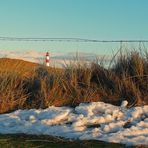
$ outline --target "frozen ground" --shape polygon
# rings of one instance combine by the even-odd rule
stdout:
[[[44,110],[40,109],[38,110],[34,109],[28,110],[18,110],[14,112],[7,114],[0,114],[0,133],[3,134],[19,133],[45,135],[59,136],[72,139],[78,139],[82,140],[87,139],[91,139],[100,140],[108,142],[122,143],[128,145],[148,145],[148,106],[137,107],[129,109],[126,108],[127,103],[125,100],[119,107],[108,104],[101,102],[83,103],[78,106],[74,108],[66,107],[56,107],[52,106]]]

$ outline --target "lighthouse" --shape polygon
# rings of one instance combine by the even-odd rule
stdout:
[[[49,66],[49,52],[46,52],[46,66],[50,67]]]

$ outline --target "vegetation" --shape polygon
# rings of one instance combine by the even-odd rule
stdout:
[[[46,136],[42,136],[28,135],[17,134],[15,135],[0,135],[0,148],[61,148],[61,146],[65,148],[73,148],[77,147],[86,148],[126,148],[126,146],[121,144],[112,143],[108,143],[100,141],[94,140],[85,140],[81,141],[77,140],[67,140],[57,137]],[[131,147],[127,147],[130,148],[146,148],[146,146],[133,146]]]
[[[82,102],[102,101],[118,105],[124,100],[128,100],[129,104],[129,107],[139,105],[148,104],[148,56],[147,52],[138,52],[134,51],[126,54],[120,53],[120,56],[113,57],[113,58],[109,67],[103,66],[97,62],[94,62],[89,65],[85,63],[75,62],[68,65],[63,69],[51,68],[45,67],[45,66],[20,60],[2,59],[0,61],[0,113],[4,113],[12,111],[18,109],[41,108],[45,108],[51,105],[60,106],[66,105],[73,106],[77,105]]]
[[[55,137],[43,135],[42,136],[34,135],[16,134],[9,134],[5,135],[0,135],[0,148],[61,148],[61,146],[65,148],[73,148],[77,147],[86,148],[146,148],[147,146],[140,145],[138,146],[125,146],[124,144],[112,143],[105,142],[96,140],[75,140],[64,139],[60,137]]]

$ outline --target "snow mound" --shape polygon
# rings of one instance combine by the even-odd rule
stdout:
[[[52,106],[46,109],[42,109],[18,110],[14,112],[7,114],[0,114],[0,134],[10,134],[19,133],[30,134],[59,136],[72,139],[87,140],[95,139],[96,140],[100,140],[108,142],[120,143],[128,145],[128,146],[133,145],[148,145],[148,106],[135,107],[130,109],[126,108],[128,102],[124,101],[120,106],[113,106],[113,105],[101,102],[82,103],[78,106],[74,108],[66,107],[56,107]]]

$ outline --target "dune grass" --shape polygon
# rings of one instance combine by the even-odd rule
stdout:
[[[60,106],[67,105],[71,106],[75,106],[82,102],[102,101],[118,105],[124,100],[128,100],[130,108],[132,106],[148,104],[148,56],[147,52],[141,52],[133,51],[125,54],[121,53],[115,58],[114,56],[111,65],[107,68],[96,62],[94,62],[88,65],[87,63],[82,63],[77,61],[68,65],[64,69],[50,68],[44,66],[20,60],[0,59],[0,113],[9,112],[18,109],[41,108],[46,108],[51,105]]]

